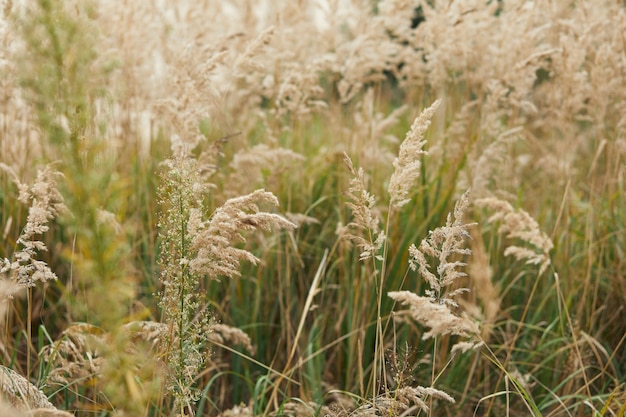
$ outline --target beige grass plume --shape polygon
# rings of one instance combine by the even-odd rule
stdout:
[[[411,269],[417,270],[428,283],[430,287],[426,292],[426,296],[420,296],[408,291],[401,291],[389,292],[389,296],[393,299],[409,306],[411,316],[417,321],[431,330],[423,334],[423,339],[449,334],[470,337],[479,333],[478,325],[465,315],[457,315],[452,311],[458,306],[454,297],[460,293],[468,291],[468,288],[459,288],[450,292],[446,292],[453,282],[467,274],[457,269],[466,265],[459,257],[471,254],[471,250],[465,247],[465,242],[469,237],[468,228],[473,224],[464,224],[462,217],[469,204],[467,191],[457,203],[454,210],[454,221],[449,214],[445,226],[437,228],[429,233],[428,237],[423,239],[419,247],[413,245],[409,248]],[[426,257],[436,259],[438,264],[434,272]]]
[[[351,201],[346,204],[352,211],[354,220],[338,231],[342,236],[356,244],[361,251],[359,259],[363,260],[373,256],[380,260],[378,253],[384,243],[385,237],[384,231],[380,230],[380,218],[374,213],[376,200],[374,196],[367,191],[365,174],[362,168],[356,169],[352,161],[348,155],[344,153],[344,161],[351,173],[353,177],[350,181],[350,186],[347,194]]]
[[[282,174],[291,166],[301,163],[305,160],[304,156],[289,149],[280,147],[271,147],[265,144],[258,144],[251,148],[240,151],[235,154],[230,165],[232,174],[230,175],[229,186],[227,191],[229,195],[241,195],[241,190],[249,190],[254,186],[268,186],[265,184],[273,184],[278,183]]]
[[[268,231],[274,228],[292,230],[297,226],[278,214],[260,211],[259,205],[279,206],[278,199],[270,192],[261,189],[247,195],[230,199],[215,211],[209,221],[197,224],[198,233],[194,236],[192,246],[197,252],[197,257],[190,262],[191,270],[195,273],[204,274],[216,280],[219,276],[235,277],[240,275],[239,266],[241,261],[248,261],[255,264],[260,260],[250,252],[233,245],[237,243],[242,243],[247,241],[241,232],[261,229]]]
[[[399,154],[393,163],[395,170],[391,177],[388,188],[391,198],[390,205],[398,209],[410,201],[409,194],[411,187],[413,187],[415,180],[419,177],[421,169],[421,163],[419,159],[420,156],[428,153],[422,149],[426,142],[423,137],[425,132],[430,125],[430,121],[436,110],[442,101],[437,99],[431,106],[423,111],[414,121],[410,129],[400,147]]]
[[[426,403],[428,397],[447,401],[451,403],[455,403],[455,399],[445,392],[432,387],[428,387],[416,386],[418,387],[403,386],[392,392],[388,393],[382,394],[374,398],[372,402],[363,405],[350,414],[350,416],[360,417],[371,416],[400,416],[409,415],[408,412],[420,410],[427,413],[430,409]]]
[[[495,212],[488,220],[488,223],[501,222],[497,232],[504,234],[510,239],[518,239],[527,243],[531,248],[519,246],[514,244],[508,246],[504,251],[505,256],[512,256],[519,260],[525,260],[525,264],[533,264],[540,265],[539,274],[542,274],[551,263],[550,256],[550,252],[553,247],[552,241],[540,228],[536,220],[528,213],[522,209],[515,210],[510,203],[493,197],[476,200],[478,206],[486,207]]]
[[[4,366],[0,365],[0,394],[10,403],[14,406],[23,409],[39,409],[43,408],[57,410],[48,400],[45,394],[38,388],[32,384],[24,377],[11,369]]]
[[[6,259],[0,259],[0,276],[5,273],[18,284],[18,289],[36,286],[36,282],[44,282],[58,279],[45,262],[35,259],[37,252],[47,251],[47,247],[43,241],[38,240],[37,236],[49,231],[48,222],[67,209],[63,203],[63,198],[56,186],[56,178],[62,175],[48,166],[38,170],[35,181],[30,186],[19,181],[16,174],[6,164],[0,164],[0,168],[8,172],[12,177],[19,190],[18,200],[24,204],[30,204],[27,222],[16,243],[21,247],[13,256],[13,260]]]

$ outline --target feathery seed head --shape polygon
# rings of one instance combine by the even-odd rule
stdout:
[[[365,174],[362,168],[356,170],[352,161],[347,154],[344,154],[344,161],[353,176],[350,182],[350,187],[347,194],[352,201],[346,204],[352,211],[354,220],[342,229],[340,233],[346,238],[354,242],[362,251],[360,255],[361,260],[366,259],[373,256],[380,260],[379,251],[383,245],[386,238],[384,232],[379,227],[380,219],[374,214],[375,204],[375,197],[368,192],[366,186]]]
[[[259,261],[253,254],[246,250],[234,247],[234,243],[241,243],[246,241],[241,231],[260,230],[270,231],[272,228],[292,230],[298,226],[279,215],[261,211],[259,205],[279,206],[278,200],[272,193],[261,189],[247,195],[230,199],[214,212],[211,218],[200,227],[200,232],[192,239],[192,250],[197,251],[197,255],[190,263],[191,270],[195,273],[204,274],[213,279],[217,279],[221,276],[234,277],[240,275],[239,267],[240,261],[247,261],[255,264]]]
[[[504,252],[505,256],[513,256],[518,260],[525,260],[527,264],[536,264],[540,265],[539,274],[542,274],[550,264],[550,252],[553,247],[552,240],[542,231],[541,231],[537,222],[529,213],[521,209],[515,210],[510,203],[494,197],[490,197],[477,200],[476,204],[480,206],[486,207],[496,212],[488,219],[488,223],[501,222],[497,232],[504,234],[510,239],[519,239],[529,244],[532,248],[527,248],[515,245],[509,245]]]
[[[0,273],[8,273],[11,279],[18,283],[18,288],[26,288],[35,286],[36,281],[45,282],[58,279],[56,275],[46,263],[35,259],[37,252],[48,251],[45,243],[37,239],[36,235],[43,234],[49,230],[48,222],[67,210],[63,202],[63,198],[56,186],[56,179],[63,174],[53,170],[51,166],[38,170],[36,178],[31,186],[21,183],[15,174],[8,166],[1,164],[0,168],[10,173],[19,190],[19,201],[25,204],[31,203],[26,224],[16,243],[22,248],[13,255],[13,262],[5,258],[0,265]]]
[[[448,334],[471,337],[479,333],[478,325],[464,314],[460,315],[453,313],[452,309],[458,307],[454,298],[457,294],[468,291],[465,287],[446,293],[446,289],[458,278],[466,276],[464,272],[457,269],[466,265],[462,261],[448,258],[455,258],[471,254],[471,250],[464,247],[466,240],[469,236],[467,229],[474,224],[463,224],[464,213],[469,204],[468,190],[456,204],[454,211],[454,220],[450,214],[445,225],[429,232],[429,236],[422,241],[419,247],[412,245],[409,250],[411,269],[418,270],[431,287],[426,292],[426,297],[417,295],[409,291],[397,291],[388,293],[389,297],[404,304],[409,306],[411,315],[415,320],[430,329],[423,335],[423,339]],[[438,261],[436,272],[432,272],[432,268],[427,261],[427,257],[433,258]]]
[[[395,170],[391,177],[388,188],[391,198],[391,205],[396,208],[400,208],[410,201],[408,197],[411,188],[420,174],[421,167],[421,163],[419,159],[420,156],[428,153],[422,149],[426,142],[423,138],[425,132],[430,125],[430,121],[441,102],[439,98],[428,108],[423,111],[414,121],[410,129],[400,147],[398,156],[393,163]]]

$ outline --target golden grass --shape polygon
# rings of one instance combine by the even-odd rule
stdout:
[[[625,413],[626,191],[626,5],[609,0],[592,3],[547,0],[459,1],[176,1],[2,0],[0,8],[0,294],[2,389],[0,415],[116,415],[149,416],[199,415],[388,416],[431,415],[585,415],[621,417]]]

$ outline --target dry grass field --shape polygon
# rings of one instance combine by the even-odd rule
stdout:
[[[307,0],[292,1],[208,0],[0,0],[0,416],[147,416],[336,416],[514,416],[625,417],[626,403],[626,4],[620,0]]]

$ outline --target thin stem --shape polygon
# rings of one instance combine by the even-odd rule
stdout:
[[[27,371],[26,375],[28,380],[30,378],[31,370],[31,357],[32,335],[32,287],[27,288],[27,350]],[[28,391],[27,395],[30,399],[30,385],[28,385]]]
[[[437,359],[437,346],[438,336],[434,336],[433,351],[433,356],[431,372],[431,382],[430,386],[434,388],[435,380],[436,361]],[[432,416],[433,404],[433,397],[429,395],[429,416]]]
[[[379,286],[377,290],[377,316],[376,339],[374,360],[373,369],[373,398],[377,397],[377,386],[378,366],[381,366],[381,375],[384,381],[386,380],[384,364],[384,349],[382,349],[384,342],[381,318],[382,302],[382,296],[386,271],[386,263],[388,251],[388,241],[385,237],[383,248],[382,262],[379,281]],[[386,223],[384,230],[385,236],[389,235],[389,229],[391,213],[391,204],[388,209]],[[375,265],[375,256],[373,253],[373,261]]]
[[[181,281],[179,289],[179,296],[180,308],[178,320],[179,355],[178,378],[180,382],[184,384],[184,355],[183,351],[184,345],[184,335],[183,335],[185,299],[185,282],[186,266],[181,262]],[[186,227],[185,223],[186,219],[182,214],[184,213],[184,204],[182,195],[179,195],[179,208],[181,216],[180,217],[181,225],[180,223],[181,237],[181,258],[185,258],[185,249],[186,243],[185,238]]]
[[[520,319],[519,320],[519,324],[513,337],[510,342],[510,348],[507,352],[507,356],[502,364],[502,368],[506,373],[506,368],[508,367],[515,345],[523,327],[524,321],[528,312],[536,291],[538,287],[540,275],[539,273],[537,277],[534,281],[534,283],[523,311]],[[495,401],[495,397],[493,397],[490,402],[487,410],[487,414],[490,413]],[[498,387],[504,375],[500,373],[496,382],[495,387]]]

